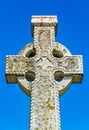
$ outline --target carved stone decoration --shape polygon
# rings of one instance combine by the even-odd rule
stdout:
[[[61,130],[60,115],[59,96],[66,92],[69,87],[72,83],[79,83],[82,81],[83,71],[82,56],[71,55],[70,51],[63,45],[59,43],[55,42],[55,38],[57,30],[57,16],[32,16],[32,33],[34,37],[34,42],[28,44],[20,51],[18,55],[14,56],[7,56],[6,59],[6,78],[8,83],[18,83],[21,89],[29,96],[31,96],[31,105],[30,126],[30,130]]]

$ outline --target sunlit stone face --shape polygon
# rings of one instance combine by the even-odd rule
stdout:
[[[7,56],[6,59],[6,74],[7,82],[10,83],[18,83],[20,87],[27,95],[31,96],[31,105],[30,126],[30,130],[61,130],[60,121],[60,115],[59,96],[66,92],[72,82],[77,83],[81,82],[83,73],[82,60],[82,56],[72,56],[69,50],[63,45],[59,43],[55,42],[56,31],[57,27],[57,17],[55,16],[33,16],[32,19],[32,26],[33,30],[34,42],[32,43],[27,44],[19,53],[19,55],[13,56]]]

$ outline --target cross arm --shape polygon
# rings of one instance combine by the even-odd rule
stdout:
[[[69,77],[73,77],[72,82],[77,83],[78,83],[82,81],[83,73],[83,65],[82,56],[81,55],[77,56],[73,55],[75,56],[66,56],[62,58],[59,59],[55,59],[55,70],[58,71],[62,71],[64,75],[65,78],[65,76]]]
[[[34,71],[34,67],[33,63],[34,65],[33,60],[29,59],[29,60],[25,57],[21,55],[16,55],[14,56],[6,56],[6,78],[8,83],[16,83],[17,81],[17,77],[24,76],[25,76],[27,72],[32,71]]]

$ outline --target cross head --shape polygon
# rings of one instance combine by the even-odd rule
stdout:
[[[34,42],[28,44],[20,51],[18,55],[11,56],[7,56],[6,59],[6,78],[8,83],[18,83],[18,84],[23,91],[29,96],[31,96],[31,104],[30,125],[30,130],[61,130],[60,115],[59,96],[66,92],[69,87],[72,83],[80,83],[82,80],[83,73],[82,56],[80,55],[72,55],[68,49],[63,45],[59,43],[55,42],[55,37],[57,33],[57,24],[58,24],[57,20],[57,16],[32,16],[32,22],[31,20],[32,28],[32,35],[34,38]]]

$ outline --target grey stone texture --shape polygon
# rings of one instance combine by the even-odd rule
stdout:
[[[70,51],[63,45],[59,43],[55,42],[55,38],[57,31],[57,24],[58,24],[57,20],[57,16],[32,16],[32,22],[31,20],[32,28],[32,36],[34,36],[34,42],[28,44],[20,51],[18,55],[12,56],[7,56],[6,59],[6,78],[8,83],[18,83],[20,87],[27,95],[31,96],[31,105],[30,126],[30,130],[61,130],[60,115],[59,96],[66,92],[66,91],[72,83],[80,83],[82,80],[83,75],[83,71],[82,56],[80,55],[71,55]]]

